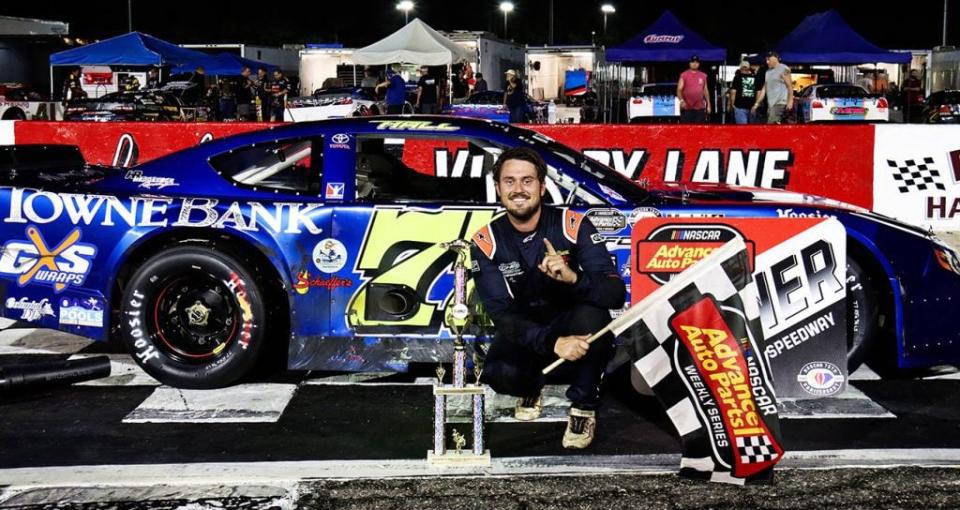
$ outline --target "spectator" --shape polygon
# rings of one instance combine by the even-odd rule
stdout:
[[[269,121],[269,107],[271,100],[269,77],[266,69],[262,67],[257,70],[257,78],[254,83],[255,93],[256,121]]]
[[[791,73],[789,68],[781,63],[777,52],[767,52],[766,60],[768,68],[765,74],[764,83],[751,110],[755,112],[765,98],[768,106],[766,124],[779,124],[783,122],[786,113],[792,110],[794,105],[793,84]]]
[[[526,122],[526,99],[522,84],[519,80],[516,71],[511,69],[505,72],[507,83],[506,89],[504,95],[504,105],[509,109],[510,115],[510,123],[521,123]]]
[[[159,72],[157,68],[152,68],[148,70],[146,81],[146,89],[156,89],[160,88],[161,84],[159,76]]]
[[[676,94],[680,102],[681,115],[680,119],[681,123],[691,124],[698,123],[706,123],[711,110],[709,91],[706,74],[699,70],[700,60],[698,56],[694,55],[689,59],[689,69],[683,72],[678,81]]]
[[[131,92],[139,90],[141,86],[140,82],[136,75],[132,74],[128,74],[124,79],[121,85],[123,92]]]
[[[378,80],[374,70],[368,67],[364,69],[364,76],[361,82],[360,86],[364,88],[373,88],[377,86]]]
[[[235,92],[236,96],[237,112],[239,120],[244,121],[256,121],[256,116],[253,104],[256,85],[250,77],[251,73],[251,68],[244,66],[241,71],[240,79]]]
[[[742,61],[734,79],[729,94],[729,108],[733,110],[736,124],[749,124],[752,120],[751,108],[755,101],[756,93],[756,78],[748,62]]]
[[[488,91],[488,85],[486,81],[483,76],[483,74],[478,72],[476,75],[476,81],[474,86],[473,93],[484,92]]]
[[[273,81],[271,85],[270,120],[274,122],[282,122],[284,119],[284,112],[286,108],[286,101],[290,88],[289,82],[280,69],[276,69],[273,74]]]
[[[885,94],[885,96],[888,102],[889,106],[892,110],[896,110],[900,109],[899,100],[900,91],[896,82],[890,82],[890,83]]]
[[[905,122],[914,123],[922,110],[923,96],[923,87],[918,69],[911,69],[908,77],[904,80],[902,89],[904,101],[904,116]]]
[[[416,106],[420,113],[425,114],[435,114],[439,113],[438,105],[439,89],[437,79],[431,75],[429,68],[423,65],[420,70],[421,77],[418,82]]]
[[[223,121],[233,121],[237,120],[237,109],[238,105],[237,100],[236,90],[231,81],[224,79],[219,79],[219,119]]]
[[[639,69],[637,69],[631,83],[631,93],[632,97],[637,97],[642,95],[643,80],[639,71]]]
[[[466,88],[465,93],[465,97],[469,96],[472,92],[475,86],[476,80],[474,72],[470,63],[464,60],[461,72],[461,76]]]
[[[63,86],[63,98],[64,102],[77,99],[82,99],[88,97],[82,87],[80,77],[80,71],[78,68],[70,69],[68,76],[65,80]]]
[[[386,89],[386,96],[387,114],[402,114],[406,100],[406,85],[403,79],[398,72],[397,66],[392,66],[386,70],[386,80],[375,86],[378,91],[382,88]]]

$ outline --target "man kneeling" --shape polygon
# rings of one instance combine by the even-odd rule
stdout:
[[[592,224],[577,212],[542,205],[547,167],[540,155],[532,149],[521,147],[504,151],[494,167],[495,186],[506,213],[475,233],[471,250],[476,286],[485,309],[494,322],[496,333],[485,360],[482,381],[499,393],[519,397],[515,412],[518,420],[534,420],[540,416],[545,378],[540,371],[558,356],[568,361],[558,372],[573,380],[565,395],[572,403],[563,443],[565,448],[585,448],[592,442],[596,426],[596,412],[600,405],[600,382],[613,350],[613,336],[608,334],[589,345],[585,340],[611,321],[609,309],[622,307],[625,299],[625,287],[601,238]]]

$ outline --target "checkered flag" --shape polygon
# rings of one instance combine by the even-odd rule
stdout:
[[[611,325],[642,376],[663,406],[680,436],[682,445],[681,476],[737,484],[771,479],[774,466],[782,457],[777,401],[773,388],[771,372],[763,356],[758,293],[749,268],[747,250],[742,240],[735,239],[674,278],[628,310]]]
[[[779,458],[779,453],[774,449],[771,441],[768,436],[751,436],[747,437],[736,437],[737,452],[743,464],[750,464],[770,462]]]
[[[912,191],[926,191],[935,189],[941,191],[945,191],[945,186],[941,181],[940,171],[932,166],[934,162],[933,158],[926,157],[921,161],[910,159],[899,163],[894,160],[887,160],[887,164],[892,170],[892,177],[897,182],[899,193],[908,193]]]

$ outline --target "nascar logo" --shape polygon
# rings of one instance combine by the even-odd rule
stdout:
[[[15,276],[20,287],[35,283],[52,286],[57,294],[69,286],[82,286],[91,268],[91,262],[97,252],[96,246],[89,244],[79,243],[81,233],[79,228],[74,229],[51,250],[36,226],[31,225],[26,230],[26,235],[29,241],[15,240],[5,243],[0,258],[0,275]]]

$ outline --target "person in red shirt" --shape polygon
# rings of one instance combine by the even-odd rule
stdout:
[[[706,74],[699,70],[700,60],[698,56],[694,55],[689,59],[689,69],[683,72],[678,81],[676,94],[680,104],[680,121],[685,124],[706,123],[711,110],[710,97]]]

